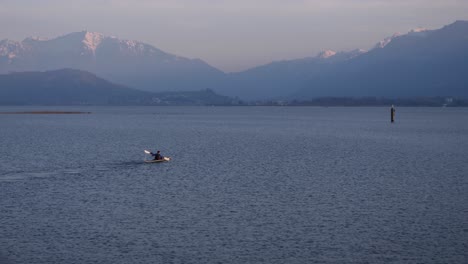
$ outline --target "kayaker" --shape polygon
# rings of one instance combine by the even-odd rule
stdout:
[[[152,156],[154,156],[154,160],[162,160],[164,157],[161,155],[159,150],[155,153],[157,154],[151,153]]]

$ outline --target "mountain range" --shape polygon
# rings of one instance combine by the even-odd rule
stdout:
[[[225,74],[199,59],[190,59],[166,53],[152,46],[138,41],[124,40],[111,36],[105,36],[99,33],[83,31],[73,33],[53,39],[27,38],[20,42],[8,40],[0,40],[0,73],[31,71],[47,71],[67,68],[88,71],[113,82],[147,91],[167,91],[198,90],[212,86],[215,81]]]
[[[438,30],[415,30],[403,35],[397,35],[386,41],[385,45],[379,45],[368,52],[354,58],[335,65],[332,69],[309,81],[305,87],[298,91],[296,95],[317,97],[324,96],[352,96],[356,94],[370,96],[382,96],[387,97],[402,96],[406,97],[425,96],[449,96],[468,97],[468,77],[466,73],[468,69],[468,21],[459,21]]]
[[[379,42],[369,51],[357,50],[346,52],[325,51],[314,57],[295,60],[274,62],[238,73],[230,74],[229,87],[222,93],[244,97],[263,98],[261,97],[299,99],[332,96],[349,96],[353,97],[366,96],[396,97],[433,96],[455,96],[468,97],[468,77],[466,73],[468,69],[468,21],[458,21],[452,24],[437,30],[415,29],[406,34],[396,34]]]
[[[0,105],[229,105],[235,103],[231,98],[219,95],[210,90],[183,92],[172,91],[155,93],[129,88],[122,85],[115,84],[98,77],[91,73],[85,71],[70,69],[62,69],[53,71],[39,72],[19,72],[7,74],[0,74]]]
[[[73,33],[50,40],[35,38],[28,38],[20,42],[5,40],[0,41],[0,73],[32,71],[47,71],[65,68],[70,68],[88,71],[112,82],[137,89],[154,92],[169,91],[190,91],[210,89],[222,94],[248,99],[299,99],[332,96],[372,96],[395,97],[432,96],[449,96],[468,97],[468,21],[457,21],[438,30],[415,29],[405,34],[396,34],[379,42],[369,51],[357,49],[349,52],[324,51],[314,57],[274,62],[235,73],[225,73],[198,59],[190,59],[170,54],[144,43],[120,39],[86,31]]]

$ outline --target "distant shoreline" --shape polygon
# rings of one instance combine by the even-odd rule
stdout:
[[[91,112],[70,111],[69,111],[25,111],[21,112],[0,112],[0,114],[91,114]]]
[[[89,114],[92,112],[80,111],[39,110],[42,108],[47,109],[61,109],[65,110],[68,108],[61,108],[71,106],[76,107],[99,106],[133,106],[156,107],[187,106],[227,106],[231,107],[256,106],[272,106],[305,107],[309,106],[314,107],[388,107],[392,105],[400,107],[468,107],[468,98],[463,97],[441,96],[435,97],[415,97],[397,98],[375,97],[321,97],[306,99],[285,99],[255,100],[244,100],[237,98],[223,99],[223,101],[207,99],[202,101],[191,101],[189,102],[181,100],[166,101],[157,103],[147,103],[111,104],[63,104],[59,105],[35,104],[2,104],[0,101],[0,107],[17,107],[10,112],[1,112],[1,110],[9,110],[11,109],[0,108],[0,114]],[[36,109],[31,111],[22,111],[20,110]],[[204,93],[213,94],[212,90]],[[82,110],[76,108],[73,110]],[[26,107],[24,108],[16,108],[18,107]]]

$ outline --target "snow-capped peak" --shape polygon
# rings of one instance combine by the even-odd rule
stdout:
[[[429,29],[423,28],[419,27],[421,28],[416,28],[411,30],[410,32],[419,33],[420,32],[424,32],[428,30]]]
[[[375,48],[383,48],[390,43],[393,39],[402,35],[401,33],[395,33],[390,37],[388,37],[381,41],[376,44]]]
[[[92,52],[95,53],[97,48],[100,44],[104,38],[104,37],[101,33],[91,32],[86,32],[83,39],[82,43],[85,44],[85,47]]]
[[[415,28],[417,29],[413,29],[408,32],[408,35],[411,36],[416,36],[423,37],[427,35],[427,33],[431,30],[429,30],[425,28]]]
[[[397,37],[404,36],[408,36],[425,37],[429,32],[430,34],[431,30],[424,28],[419,27],[411,30],[406,34],[405,35],[400,33],[395,33],[390,37],[388,37],[383,40],[379,42],[375,45],[375,48],[383,48],[389,44],[391,42]]]
[[[332,57],[338,53],[332,50],[324,50],[326,51],[321,51],[318,55],[317,57],[319,58],[326,59]]]

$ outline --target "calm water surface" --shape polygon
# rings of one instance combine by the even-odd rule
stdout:
[[[173,107],[85,107],[81,108],[51,107],[46,110],[79,110],[93,112],[86,115],[0,115],[0,263],[14,264],[71,263],[394,263],[468,263],[468,108],[397,108],[396,124],[389,124],[389,108]],[[145,164],[143,149],[158,150],[174,159],[164,164]],[[47,108],[1,107],[0,111],[42,110]]]

